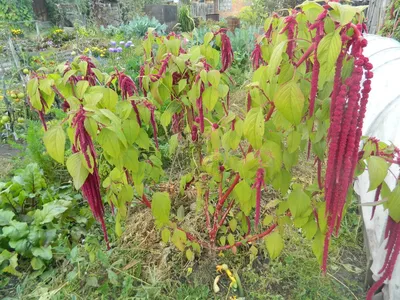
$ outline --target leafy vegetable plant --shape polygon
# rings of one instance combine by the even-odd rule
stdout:
[[[0,273],[7,273],[18,276],[22,275],[17,269],[20,256],[29,259],[33,270],[39,273],[43,272],[54,258],[60,257],[61,253],[66,253],[70,246],[80,242],[92,222],[85,212],[85,210],[79,211],[78,202],[82,197],[78,194],[71,194],[71,190],[67,185],[56,188],[47,186],[42,172],[36,164],[29,164],[25,169],[17,171],[11,181],[0,183]]]
[[[361,172],[365,163],[379,166],[379,176],[375,175],[377,168],[368,168],[373,188],[387,196],[390,217],[387,233],[390,245],[394,245],[382,269],[382,277],[372,289],[368,297],[390,276],[399,251],[396,235],[399,219],[397,213],[398,202],[397,187],[392,191],[384,186],[383,181],[390,164],[399,164],[397,148],[381,145],[374,153],[365,151],[371,140],[359,151],[363,121],[371,85],[373,67],[362,53],[368,42],[363,36],[363,7],[354,7],[333,2],[323,3],[305,2],[284,17],[274,14],[265,21],[264,33],[257,37],[252,55],[254,71],[242,107],[235,109],[230,102],[231,77],[229,73],[235,55],[226,28],[206,33],[203,42],[184,48],[184,39],[174,33],[162,37],[150,29],[143,40],[144,62],[137,75],[138,86],[132,78],[117,70],[111,74],[102,73],[91,59],[83,56],[76,58],[72,63],[60,66],[57,74],[34,73],[27,87],[31,106],[40,114],[46,131],[44,141],[49,154],[63,164],[66,136],[71,141],[73,153],[65,163],[77,189],[81,189],[95,216],[102,224],[106,240],[102,194],[115,216],[115,233],[122,234],[121,220],[126,218],[128,205],[134,198],[150,208],[165,243],[171,242],[191,260],[204,249],[237,251],[237,247],[251,243],[255,248],[261,245],[255,241],[264,240],[264,247],[272,259],[278,257],[284,246],[283,229],[285,225],[295,226],[311,241],[314,253],[326,273],[329,244],[333,234],[338,234],[354,176]],[[162,158],[159,150],[160,126],[167,134],[172,133],[170,139],[171,151],[186,139],[191,143],[186,150],[192,161],[192,169],[180,179],[180,194],[191,187],[197,191],[196,207],[203,223],[200,231],[194,232],[184,221],[184,208],[175,209],[167,192],[156,191],[154,185],[163,179]],[[298,182],[293,175],[293,170],[303,156],[315,160],[316,178],[308,184]],[[44,116],[56,96],[63,100],[68,117],[59,124],[48,128]],[[98,158],[103,156],[112,170],[101,178],[98,174]],[[267,204],[263,197],[269,190],[280,196]],[[61,124],[68,124],[66,134]]]

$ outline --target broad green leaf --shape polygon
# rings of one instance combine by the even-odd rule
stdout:
[[[229,222],[229,226],[232,232],[234,232],[236,230],[237,226],[237,220],[234,218],[232,218]]]
[[[247,138],[250,143],[253,147],[253,148],[257,150],[261,148],[262,144],[262,140],[264,133],[264,117],[261,108],[252,108],[247,114],[244,123],[244,130],[243,130],[245,138]]]
[[[218,88],[214,87],[207,87],[204,91],[202,97],[204,105],[208,110],[213,110],[215,106],[218,101],[219,95]]]
[[[369,191],[375,190],[384,180],[387,175],[389,166],[387,162],[383,158],[376,156],[372,156],[367,159],[368,169],[369,179],[370,183],[368,192]]]
[[[35,270],[39,270],[44,266],[45,266],[44,262],[38,257],[33,257],[31,261],[31,265],[34,271]]]
[[[36,257],[37,257],[41,258],[45,260],[49,260],[53,257],[52,253],[52,249],[51,246],[45,247],[41,246],[43,247],[33,247],[32,250],[32,254]]]
[[[295,152],[299,147],[301,142],[301,140],[302,134],[297,131],[293,131],[289,133],[287,140],[288,148],[288,152],[291,153]]]
[[[274,175],[280,171],[282,167],[282,150],[280,145],[270,140],[266,140],[268,141],[265,141],[261,148],[261,158],[265,165],[266,166],[267,176],[271,178]]]
[[[103,128],[97,138],[97,139],[99,143],[108,155],[115,158],[119,156],[121,152],[119,141],[119,140],[115,132],[108,128]]]
[[[170,230],[166,228],[164,228],[161,233],[163,243],[166,244],[169,242],[170,238]]]
[[[37,224],[41,224],[41,225],[52,222],[54,218],[58,217],[60,215],[66,211],[71,203],[66,201],[60,200],[59,200],[47,203],[43,206],[42,210],[36,210],[34,214],[35,222]]]
[[[58,162],[62,164],[64,164],[64,156],[66,136],[64,131],[60,124],[56,126],[52,127],[47,131],[44,133],[43,140],[47,151],[52,158]]]
[[[221,77],[221,75],[219,71],[217,70],[210,70],[207,75],[207,78],[210,84],[214,87],[218,87]]]
[[[83,97],[85,93],[89,86],[89,82],[84,80],[83,81],[79,81],[76,85],[76,89],[75,87],[76,93],[76,97],[79,99],[83,99]]]
[[[339,22],[342,26],[346,25],[352,22],[353,18],[355,17],[357,13],[360,13],[368,7],[369,6],[355,6],[342,4],[335,2],[328,2],[329,6],[333,7],[333,11],[330,11],[330,17],[331,15],[334,19],[334,20]]]
[[[185,232],[181,231],[182,230],[175,229],[171,238],[172,243],[181,251],[183,252],[185,250],[185,246],[187,239]]]
[[[276,231],[275,231],[265,237],[265,244],[271,259],[274,259],[278,257],[283,249],[284,245],[283,240],[280,234]]]
[[[214,38],[214,34],[211,32],[207,32],[204,37],[204,45],[208,45],[213,38]]]
[[[0,260],[3,255],[5,255],[5,253],[9,253],[10,255],[7,259],[9,263],[9,265],[1,270],[2,273],[5,272],[19,277],[23,275],[15,269],[18,267],[18,253],[13,253],[13,255],[11,255],[11,253],[6,250],[4,250],[0,255]]]
[[[187,85],[187,80],[185,79],[181,79],[178,84],[178,93],[180,93],[183,89],[184,91],[184,89]]]
[[[242,211],[243,211],[246,216],[249,216],[250,212],[251,212],[252,206],[251,198],[253,194],[252,191],[251,187],[243,180],[236,185],[233,192],[235,197],[239,203],[240,206]]]
[[[171,206],[171,202],[169,196],[169,194],[165,192],[157,192],[153,194],[152,203],[152,213],[156,221],[157,226],[162,227],[160,226],[167,225],[169,222],[169,218]]]
[[[266,215],[263,220],[263,223],[262,221],[263,226],[268,226],[273,220],[273,216],[269,215]]]
[[[139,135],[135,142],[137,145],[143,149],[148,150],[150,146],[150,140],[147,133],[146,132],[142,127],[139,132]]]
[[[341,50],[342,46],[341,38],[338,30],[330,33],[323,37],[323,38],[318,45],[317,54],[318,60],[321,65],[324,65],[324,68],[328,70],[334,69],[336,62]]]
[[[184,206],[182,205],[178,208],[177,213],[177,217],[178,221],[182,221],[184,219],[185,215]]]
[[[191,249],[187,249],[186,252],[186,257],[189,261],[193,261],[194,257],[194,254]]]
[[[118,95],[115,91],[110,88],[107,88],[105,87],[101,89],[102,94],[103,92],[103,97],[100,102],[101,106],[111,111],[114,111],[118,100]]]
[[[273,51],[269,62],[268,63],[267,78],[270,79],[271,79],[276,75],[277,69],[280,64],[282,60],[282,54],[287,41],[282,41],[276,46],[275,47]]]
[[[389,214],[392,219],[396,222],[400,222],[400,185],[397,185],[394,190],[390,193],[388,200],[387,207],[389,210]]]
[[[231,232],[227,237],[228,244],[231,246],[233,246],[235,243],[235,239],[233,234]]]
[[[312,243],[312,250],[317,259],[320,265],[321,264],[322,264],[323,253],[324,245],[324,235],[319,231],[318,231]]]
[[[83,155],[80,153],[76,153],[74,154],[73,154],[68,158],[66,163],[67,169],[73,179],[74,185],[77,190],[79,190],[86,180],[87,176],[88,176],[89,172],[85,166],[84,159]]]
[[[83,76],[86,76],[88,63],[87,61],[81,61],[79,64],[79,68]]]
[[[10,220],[9,225],[2,228],[2,235],[3,237],[7,237],[11,240],[17,240],[25,238],[28,235],[29,231],[28,224],[24,222],[14,221],[16,220]]]
[[[221,245],[221,246],[225,246],[226,242],[226,236],[221,236],[219,240],[219,241]]]
[[[169,145],[169,156],[171,156],[175,153],[178,146],[178,134],[174,134],[176,135],[172,135],[168,143]]]
[[[314,237],[316,233],[318,228],[317,229],[317,224],[314,219],[312,219],[308,221],[302,228],[303,233],[306,238],[310,240]]]
[[[298,217],[302,217],[305,212],[309,209],[311,201],[310,200],[309,196],[300,188],[296,189],[294,189],[290,194],[288,198],[288,202],[289,208],[294,218]]]
[[[140,128],[137,122],[138,121],[128,119],[126,120],[124,120],[122,124],[122,130],[125,136],[127,141],[129,144],[133,144],[135,142],[139,135]]]
[[[12,220],[15,215],[12,211],[0,209],[0,225],[1,227],[9,225],[10,221]]]
[[[290,81],[280,87],[275,95],[274,103],[278,111],[289,121],[294,125],[298,125],[301,119],[304,105],[304,100],[305,102],[304,96],[297,83]]]

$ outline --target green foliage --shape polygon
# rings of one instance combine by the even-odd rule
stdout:
[[[379,34],[383,36],[391,37],[397,40],[400,40],[400,30],[399,23],[400,1],[398,0],[392,0],[388,6],[387,7],[386,14],[383,26],[380,29]]]
[[[26,0],[21,1],[13,0],[0,0],[0,20],[5,21],[11,22],[22,21],[29,21],[33,19],[33,15],[32,6],[31,2]]]
[[[190,7],[186,5],[184,5],[179,8],[179,14],[178,21],[182,32],[190,32],[194,29],[195,25],[195,24],[190,12]]]
[[[49,187],[44,180],[43,173],[36,164],[28,164],[25,169],[17,170],[14,177],[8,182],[0,182],[0,189],[0,273],[7,273],[17,276],[22,275],[16,270],[19,261],[18,256],[29,260],[33,270],[39,273],[43,272],[55,257],[59,256],[60,251],[65,251],[73,244],[79,243],[92,222],[89,217],[85,214],[85,210],[81,211],[77,205],[82,198],[80,195],[72,195],[69,186]]]
[[[157,33],[161,35],[165,33],[167,27],[165,24],[161,24],[158,20],[154,18],[150,18],[147,16],[135,16],[132,20],[118,27],[112,26],[114,25],[109,25],[106,27],[101,26],[101,31],[108,36],[114,36],[122,34],[124,38],[129,39],[135,37],[143,38],[147,32],[148,28],[154,28]]]

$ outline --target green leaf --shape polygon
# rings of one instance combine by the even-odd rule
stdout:
[[[210,70],[207,75],[208,80],[210,84],[214,87],[218,87],[220,81],[221,75],[219,71],[217,70]]]
[[[389,166],[387,162],[383,158],[376,156],[372,156],[367,159],[368,169],[369,179],[370,183],[368,192],[369,191],[375,190],[384,180],[387,175]]]
[[[273,216],[269,215],[266,215],[263,220],[263,226],[268,226],[273,220]]]
[[[15,215],[12,211],[11,211],[0,209],[0,227],[9,225],[10,221],[12,220]]]
[[[194,254],[191,249],[187,249],[186,252],[186,257],[189,261],[193,261],[194,257]]]
[[[161,233],[162,240],[164,244],[167,244],[169,242],[170,238],[170,230],[168,228],[164,228]]]
[[[64,131],[60,124],[56,126],[52,127],[47,131],[44,133],[43,140],[47,151],[52,158],[58,162],[62,164],[64,164],[64,156],[66,136]]]
[[[8,273],[19,277],[23,275],[15,269],[18,267],[18,253],[14,253],[12,254],[6,250],[4,250],[0,255],[0,263],[5,260],[1,258],[5,256],[9,263],[9,265],[1,270],[1,272],[6,272]]]
[[[275,47],[273,51],[269,62],[268,65],[267,75],[268,79],[272,79],[276,74],[277,70],[277,68],[280,64],[282,60],[282,54],[287,41],[282,41]]]
[[[181,79],[178,84],[178,93],[180,93],[183,89],[184,91],[184,89],[187,85],[187,80],[185,79]]]
[[[213,110],[218,100],[219,96],[218,88],[214,87],[207,87],[204,91],[202,96],[203,102],[205,106],[208,110]]]
[[[266,140],[261,148],[261,158],[262,160],[265,164],[267,171],[267,176],[270,178],[277,173],[281,172],[282,166],[282,150],[280,145],[270,140]]]
[[[262,140],[264,133],[264,117],[261,108],[252,108],[247,114],[244,123],[244,135],[248,140],[253,147],[253,148],[257,150],[261,148],[262,144]]]
[[[138,146],[143,149],[148,150],[150,145],[150,140],[146,132],[142,127],[139,132],[139,135],[136,141],[135,141]]]
[[[221,245],[221,246],[225,246],[226,242],[226,236],[221,236],[219,240],[219,241]]]
[[[37,257],[33,257],[31,261],[31,265],[34,271],[35,270],[39,270],[44,266],[45,266],[44,262],[39,258]]]
[[[33,247],[32,250],[32,254],[36,257],[37,257],[41,258],[45,260],[49,260],[53,257],[52,253],[52,249],[51,246],[45,247],[41,246],[43,247]]]
[[[275,95],[274,103],[278,111],[281,112],[284,117],[290,122],[295,125],[299,124],[301,119],[304,105],[304,96],[297,83],[290,81],[280,87]]]
[[[340,36],[339,31],[335,31],[328,34],[322,39],[318,45],[317,54],[318,60],[321,65],[324,65],[324,68],[328,70],[334,69],[336,62],[341,50],[342,45]]]
[[[178,134],[174,134],[176,135],[172,135],[168,143],[169,145],[169,156],[171,156],[175,153],[178,146]]]
[[[100,103],[102,107],[111,110],[109,111],[114,111],[118,100],[118,95],[115,91],[110,88],[105,88],[105,87],[100,90],[101,91],[103,95],[103,97],[100,102]]]
[[[7,237],[11,240],[18,240],[24,238],[28,235],[29,231],[28,224],[24,222],[14,221],[16,220],[10,220],[9,225],[2,228],[2,235],[3,237]]]
[[[185,232],[184,232],[181,230],[175,229],[172,236],[171,240],[174,245],[181,251],[183,252],[185,248],[185,246],[187,239]]]
[[[156,220],[156,224],[160,227],[164,225],[168,225],[171,206],[171,202],[169,196],[169,194],[165,192],[157,192],[153,194],[152,205],[152,213],[154,217]]]
[[[293,190],[290,194],[288,198],[288,202],[289,208],[294,218],[298,217],[302,217],[305,212],[309,209],[311,201],[310,200],[309,196],[300,188]]]
[[[82,154],[80,153],[76,153],[74,154],[73,154],[68,158],[66,163],[67,169],[73,179],[74,185],[77,190],[79,190],[87,179],[89,172],[85,166],[84,163],[84,158]]]
[[[83,99],[83,97],[85,93],[89,86],[89,82],[87,81],[79,81],[76,85],[76,89],[75,87],[76,93],[76,97],[79,99]]]
[[[334,9],[335,15],[331,10],[330,15],[343,26],[348,24],[352,22],[353,19],[357,13],[360,13],[368,7],[369,6],[358,6],[346,5],[334,2],[328,2],[329,6],[330,6]]]
[[[236,230],[237,226],[237,220],[234,218],[232,218],[229,222],[229,226],[232,232],[234,232]]]
[[[252,208],[251,198],[253,194],[252,191],[251,187],[243,180],[236,185],[233,192],[235,197],[239,203],[241,209],[247,217],[250,213]]]
[[[397,185],[394,190],[390,193],[388,200],[387,207],[389,210],[389,214],[392,219],[396,222],[400,222],[400,185]]]
[[[211,32],[207,32],[204,36],[204,45],[208,45],[213,38],[214,38],[214,34]]]
[[[320,264],[322,264],[323,253],[324,245],[324,236],[319,230],[315,237],[312,244],[312,250],[317,259]]]
[[[270,234],[266,236],[264,240],[265,240],[266,247],[268,251],[270,258],[273,259],[277,258],[280,254],[283,249],[284,245],[283,240],[281,236],[278,232],[275,231]]]
[[[108,128],[103,128],[98,136],[98,141],[108,155],[115,158],[119,156],[121,152],[120,147],[119,140],[115,132]]]
[[[233,234],[231,232],[227,237],[228,244],[231,246],[233,246],[235,243],[235,239]]]
[[[303,233],[306,238],[310,240],[314,237],[316,233],[318,228],[317,229],[317,224],[314,219],[312,219],[307,222],[302,228]]]
[[[122,130],[125,136],[127,141],[129,144],[133,144],[139,136],[140,128],[137,122],[138,121],[126,119],[128,120],[124,120],[122,124]]]
[[[99,285],[97,277],[93,276],[89,276],[86,280],[87,287],[88,286],[93,287],[99,287]]]
[[[178,208],[177,213],[177,217],[178,221],[182,221],[184,219],[185,215],[184,206],[182,205]]]
[[[289,133],[287,141],[288,147],[288,152],[291,153],[295,152],[299,147],[301,142],[301,140],[302,134],[297,131],[293,131]]]
[[[42,210],[36,210],[34,214],[35,222],[37,224],[44,224],[52,222],[55,217],[57,217],[66,211],[71,204],[72,203],[68,201],[58,200],[59,201],[55,201],[47,203],[43,206]]]

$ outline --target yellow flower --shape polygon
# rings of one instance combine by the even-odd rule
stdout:
[[[104,54],[101,54],[100,57],[104,57]]]

